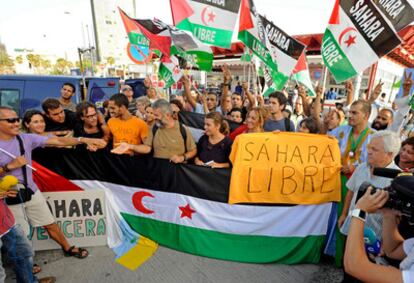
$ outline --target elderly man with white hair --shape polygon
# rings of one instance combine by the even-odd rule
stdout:
[[[394,162],[394,157],[398,154],[400,147],[400,140],[396,133],[386,130],[373,133],[371,139],[367,147],[368,155],[367,162],[361,163],[356,169],[352,176],[348,181],[346,185],[348,189],[342,214],[339,219],[345,219],[344,223],[340,229],[341,233],[347,235],[348,233],[351,217],[347,212],[353,210],[355,206],[357,194],[362,183],[368,182],[373,186],[379,188],[385,188],[391,184],[392,179],[388,178],[373,176],[373,168],[379,167],[384,168],[399,169],[397,165]],[[369,214],[367,218],[366,227],[373,229],[379,239],[381,238],[382,232],[382,216],[379,212],[374,214]]]

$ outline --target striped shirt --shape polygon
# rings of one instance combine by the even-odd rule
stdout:
[[[352,176],[348,181],[346,185],[348,189],[354,193],[349,210],[350,214],[355,207],[356,200],[359,189],[362,183],[367,182],[373,186],[377,188],[383,188],[388,187],[391,183],[392,179],[390,178],[380,177],[371,175],[370,168],[369,164],[365,162],[358,166]],[[372,229],[375,233],[378,239],[382,239],[382,213],[376,213],[374,214],[368,214],[366,222],[366,226]],[[344,234],[347,236],[351,220],[351,216],[349,214],[340,230]],[[393,161],[385,168],[399,169],[397,165]]]

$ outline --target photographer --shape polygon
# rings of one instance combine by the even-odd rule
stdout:
[[[383,217],[383,250],[387,256],[394,259],[403,260],[399,269],[392,267],[377,265],[369,261],[365,251],[364,242],[364,226],[367,213],[374,213],[386,203],[388,199],[388,192],[382,190],[378,190],[372,195],[372,187],[369,187],[364,195],[360,198],[356,204],[356,209],[352,211],[352,218],[347,240],[344,262],[346,272],[359,279],[365,282],[390,282],[394,283],[401,282],[407,283],[414,282],[414,237],[405,241],[399,233],[397,229],[398,217],[398,212],[386,208],[382,209]],[[405,187],[409,188],[414,186],[414,177],[405,176],[403,182]]]

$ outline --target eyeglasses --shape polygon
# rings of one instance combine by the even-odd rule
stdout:
[[[11,124],[15,123],[17,123],[15,122],[20,123],[20,118],[2,118],[4,119],[0,119],[0,121],[6,121]]]
[[[132,88],[125,88],[123,89],[121,90],[123,91],[132,91]]]
[[[93,113],[95,114],[87,115],[86,114],[85,118],[89,119],[93,118],[97,116],[97,113]]]

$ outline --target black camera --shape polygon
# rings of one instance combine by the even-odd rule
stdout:
[[[396,210],[401,212],[401,214],[407,216],[410,220],[410,222],[414,222],[414,176],[410,173],[405,173],[399,170],[383,168],[374,168],[374,175],[379,176],[390,178],[394,178],[390,186],[381,189],[373,186],[369,182],[364,182],[360,187],[357,196],[357,201],[364,195],[368,187],[370,186],[374,187],[370,194],[374,194],[378,190],[383,190],[388,192],[389,197],[384,207]]]

